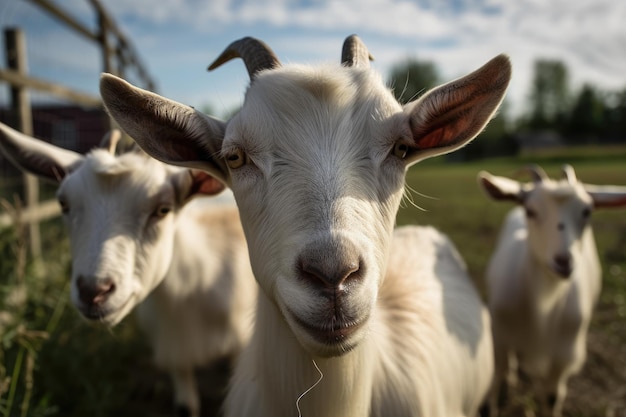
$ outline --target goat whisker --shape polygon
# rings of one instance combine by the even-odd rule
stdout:
[[[323,378],[323,374],[314,359],[312,359],[312,361],[316,369],[319,373],[320,375],[318,380],[298,397],[295,403],[296,406],[298,411],[298,417],[302,417],[301,408],[300,410],[299,404],[300,400],[313,389],[321,382]]]

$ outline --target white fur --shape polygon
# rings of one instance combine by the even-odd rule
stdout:
[[[626,204],[626,189],[621,190],[604,188],[601,193],[586,190],[586,186],[576,180],[572,168],[567,168],[571,178],[555,181],[548,179],[530,184],[522,184],[507,178],[481,173],[479,179],[492,198],[517,202],[521,205],[513,209],[506,218],[495,250],[488,266],[487,277],[490,310],[492,314],[496,370],[491,406],[493,413],[497,413],[498,397],[506,378],[509,385],[515,385],[518,367],[531,378],[543,412],[553,416],[560,416],[566,395],[568,378],[582,369],[585,360],[587,331],[601,288],[601,270],[592,229],[586,214],[596,206]],[[558,256],[569,261],[560,266],[555,260]]]
[[[42,175],[46,178],[60,181],[57,196],[68,210],[63,216],[69,233],[72,253],[72,274],[71,301],[85,316],[112,326],[118,323],[136,307],[140,324],[150,340],[156,365],[169,372],[173,379],[177,405],[186,408],[194,416],[199,416],[200,404],[193,372],[195,368],[231,355],[237,356],[250,337],[257,289],[248,260],[246,244],[234,200],[226,204],[211,203],[212,198],[197,199],[188,204],[193,195],[193,182],[204,181],[213,187],[207,195],[224,189],[216,180],[204,175],[196,178],[190,170],[169,166],[138,152],[129,152],[118,156],[97,148],[84,157],[20,134],[0,124],[0,148],[23,169],[41,174],[41,165],[56,164],[57,176]],[[78,283],[79,276],[85,287],[110,277],[115,287],[103,303],[94,306],[82,300]],[[158,210],[164,207],[170,208],[169,214],[159,215]],[[23,160],[21,153],[31,156]]]
[[[437,89],[403,108],[395,100],[378,75],[365,66],[348,67],[337,65],[306,66],[290,65],[260,72],[253,78],[241,111],[226,124],[188,107],[140,89],[108,74],[101,78],[101,92],[108,111],[151,155],[170,163],[205,169],[224,180],[234,191],[250,250],[251,265],[261,288],[253,337],[238,363],[225,406],[225,416],[297,416],[296,400],[320,379],[315,363],[323,373],[322,380],[298,402],[303,416],[473,416],[489,385],[493,367],[489,318],[456,253],[446,239],[431,229],[406,229],[394,233],[394,220],[402,195],[406,168],[419,160],[459,148],[479,133],[500,103],[510,77],[508,58],[500,56],[474,73]],[[167,130],[167,138],[153,134]]]

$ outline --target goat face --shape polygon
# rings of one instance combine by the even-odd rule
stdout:
[[[57,196],[62,208],[64,222],[69,233],[72,253],[72,276],[71,299],[79,311],[88,319],[99,320],[112,325],[117,323],[124,317],[155,288],[167,271],[172,255],[174,235],[174,212],[178,207],[176,189],[165,167],[156,161],[132,153],[117,158],[104,151],[96,151],[91,154],[80,167],[66,177],[58,189]]]
[[[363,337],[385,272],[389,242],[402,191],[405,171],[411,164],[428,157],[453,151],[467,143],[480,132],[500,104],[510,78],[510,64],[505,56],[497,57],[475,72],[431,91],[418,100],[403,107],[396,102],[378,75],[370,70],[367,49],[352,35],[344,45],[343,65],[312,67],[293,65],[283,67],[268,47],[255,39],[247,38],[234,42],[210,68],[214,68],[232,57],[243,57],[252,80],[241,111],[227,123],[204,115],[189,107],[137,88],[114,76],[103,74],[100,90],[108,113],[151,155],[165,162],[207,170],[231,186],[239,207],[255,276],[267,297],[273,301],[304,348],[314,355],[337,356],[354,348]]]
[[[368,72],[355,73],[345,69],[332,77],[323,76],[325,69],[296,68],[290,72],[284,69],[262,73],[250,87],[243,107],[227,126],[222,152],[229,165],[231,182],[248,239],[252,266],[259,283],[275,302],[301,343],[317,354],[335,355],[351,349],[364,333],[366,321],[371,312],[385,267],[387,248],[403,187],[405,162],[392,152],[396,139],[403,135],[401,119],[402,109],[378,79]],[[292,106],[297,96],[299,106]]]
[[[116,157],[115,146],[121,135],[119,131],[114,131],[102,141],[110,150],[96,149],[86,156],[63,149],[20,133],[0,123],[0,151],[20,168],[59,185],[57,194],[70,238],[72,254],[72,275],[71,298],[73,303],[85,317],[114,325],[124,317],[160,283],[168,270],[172,257],[178,211],[196,194],[212,195],[219,193],[224,187],[219,181],[203,172],[167,166],[140,152],[129,152]]]
[[[560,181],[551,180],[539,166],[531,166],[524,169],[533,175],[533,183],[522,183],[503,177],[493,176],[485,171],[478,174],[481,184],[490,197],[496,200],[506,200],[513,201],[521,205],[525,211],[527,236],[529,249],[534,258],[557,278],[569,278],[576,267],[576,262],[582,259],[584,252],[582,245],[584,233],[592,233],[589,219],[595,208],[626,206],[626,190],[622,187],[588,185],[578,181],[573,168],[567,164],[562,169],[563,177]]]
[[[529,248],[536,259],[560,278],[569,278],[575,266],[575,260],[580,257],[574,255],[582,252],[581,243],[581,238],[588,225],[593,206],[593,200],[584,190],[582,186],[565,182],[543,181],[525,194],[522,204],[525,212],[528,234]]]

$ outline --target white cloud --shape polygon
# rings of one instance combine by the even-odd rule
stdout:
[[[202,105],[203,88],[207,91],[207,103],[219,96],[227,109],[240,102],[246,82],[243,67],[206,73],[206,65],[235,37],[250,35],[261,37],[286,61],[308,62],[338,60],[343,37],[352,33],[360,34],[376,58],[375,67],[385,73],[393,63],[411,56],[435,61],[446,80],[474,70],[496,54],[504,52],[511,56],[514,72],[509,94],[515,110],[521,109],[532,74],[534,59],[547,58],[562,60],[569,69],[573,88],[586,81],[607,89],[623,89],[626,85],[626,52],[626,2],[611,0],[465,0],[450,2],[431,0],[320,0],[303,3],[293,0],[170,0],[156,3],[152,0],[107,0],[106,7],[130,36],[164,93],[191,104]],[[60,33],[44,37],[39,29],[32,28],[33,35],[38,41],[31,64],[67,70],[78,67],[85,73],[99,67],[98,57],[75,40],[66,40]],[[33,6],[9,6],[0,6],[0,22],[3,26],[16,21],[28,26],[24,13],[32,13]],[[72,9],[83,22],[93,21],[92,13],[83,0],[65,0],[62,5]]]

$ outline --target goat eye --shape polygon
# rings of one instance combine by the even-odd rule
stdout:
[[[534,218],[536,217],[536,213],[533,209],[526,207],[525,208],[525,213],[527,218]]]
[[[243,150],[237,149],[229,154],[226,158],[227,165],[232,169],[237,169],[243,166],[246,162],[246,156]]]
[[[168,205],[163,204],[158,206],[154,213],[154,216],[158,218],[162,218],[164,217],[171,212],[172,208]]]
[[[65,200],[61,198],[58,201],[61,208],[62,213],[65,214],[69,213],[69,206]]]
[[[584,208],[582,212],[582,216],[585,220],[589,218],[591,214],[591,209],[589,208]]]
[[[400,142],[396,142],[394,146],[393,151],[394,156],[399,157],[397,158],[404,159],[407,155],[409,150],[409,146],[407,144]]]

